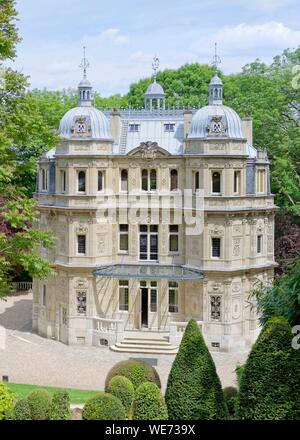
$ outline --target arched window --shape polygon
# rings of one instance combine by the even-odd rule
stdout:
[[[157,181],[156,170],[152,169],[150,172],[150,191],[155,190],[156,190],[157,186]]]
[[[148,170],[144,169],[142,171],[142,189],[143,191],[147,191],[148,189]]]
[[[176,169],[172,169],[170,175],[170,190],[173,191],[178,189],[178,173]]]
[[[128,171],[125,169],[124,168],[121,172],[121,191],[128,191]]]
[[[91,92],[87,91],[87,98],[89,101],[90,97],[90,93]]]
[[[213,172],[212,177],[212,192],[215,193],[221,193],[221,177],[220,172]]]
[[[194,180],[194,187],[195,191],[199,190],[200,186],[200,176],[198,170],[196,173],[195,171]]]
[[[86,175],[85,171],[80,171],[78,174],[78,191],[81,192],[85,192],[86,190]]]
[[[103,191],[104,184],[103,180],[104,180],[103,172],[102,171],[98,171],[98,191]]]

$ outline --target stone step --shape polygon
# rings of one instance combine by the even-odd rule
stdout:
[[[124,341],[114,344],[118,347],[126,348],[130,348],[134,349],[135,348],[148,349],[163,350],[172,350],[177,348],[176,346],[169,344],[165,345],[149,344],[145,344],[141,343],[137,344],[132,344],[125,341]]]
[[[132,353],[151,354],[161,354],[172,355],[176,355],[178,350],[176,346],[176,348],[171,350],[161,349],[158,350],[154,348],[156,347],[141,348],[137,346],[133,348],[129,348],[121,346],[113,345],[114,346],[110,346],[110,350],[114,351],[115,352]]]
[[[142,344],[153,345],[157,345],[168,346],[169,344],[169,342],[165,340],[145,339],[134,339],[124,338],[122,342],[130,344]]]

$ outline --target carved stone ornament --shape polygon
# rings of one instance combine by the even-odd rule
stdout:
[[[210,235],[218,236],[222,236],[224,235],[224,231],[223,228],[220,227],[216,225],[211,227],[213,228],[209,230]]]
[[[79,235],[81,233],[83,234],[88,232],[88,227],[85,226],[81,224],[76,227],[76,231]]]
[[[71,130],[73,136],[78,137],[84,138],[85,137],[90,137],[91,133],[91,125],[90,118],[86,116],[78,116],[74,118],[73,125]]]
[[[141,142],[139,146],[131,151],[128,156],[136,156],[140,157],[144,159],[148,159],[152,160],[157,158],[158,157],[162,157],[167,156],[169,155],[168,151],[158,146],[157,142],[148,141],[146,142]]]
[[[208,135],[211,136],[226,136],[226,132],[227,130],[222,120],[222,116],[215,116],[213,117],[212,117],[211,121],[208,127]]]

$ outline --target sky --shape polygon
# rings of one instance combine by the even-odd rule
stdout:
[[[279,54],[286,48],[295,48],[300,45],[300,0],[112,0],[17,0],[17,9],[19,13],[18,27],[22,41],[18,46],[18,55],[13,67],[30,76],[31,87],[58,90],[76,87],[82,76],[79,66],[82,58],[82,48],[85,44],[90,65],[88,76],[94,87],[102,96],[108,96],[118,93],[127,93],[130,84],[152,74],[151,66],[153,57],[157,54],[160,60],[160,69],[176,68],[186,63],[211,63],[214,53],[214,42],[218,43],[218,53],[221,59],[220,68],[226,73],[234,73],[240,71],[242,66],[258,58],[269,63],[275,55]]]

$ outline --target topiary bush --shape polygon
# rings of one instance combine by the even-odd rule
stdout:
[[[127,415],[129,415],[134,397],[135,390],[133,385],[131,381],[127,378],[123,376],[114,376],[110,381],[108,387],[108,392],[118,398],[126,409]]]
[[[268,320],[261,332],[249,355],[242,374],[237,409],[237,418],[251,420],[275,420],[300,419],[300,352],[292,347],[292,340],[293,336],[290,325],[286,319],[282,317],[275,317]]]
[[[190,320],[187,326],[180,345],[179,349],[171,369],[168,379],[166,393],[165,397],[170,420],[195,420],[218,419],[226,419],[228,416],[228,412],[225,402],[219,378],[212,358],[205,343],[196,320]]]
[[[4,383],[0,383],[0,420],[2,420],[6,418],[5,414],[9,414],[12,409],[13,411],[14,401],[14,396],[9,390],[6,384]]]
[[[168,419],[168,415],[167,410],[164,399],[160,390],[157,385],[152,382],[147,382],[142,384],[137,388],[135,396],[132,407],[132,416],[133,420],[164,420]]]
[[[109,372],[106,378],[105,387],[105,391],[109,390],[108,389],[109,383],[114,376],[123,376],[128,378],[132,383],[135,389],[140,385],[145,382],[152,382],[156,384],[161,389],[161,384],[159,376],[155,368],[145,362],[133,360],[128,360],[126,361],[122,361],[116,364]]]
[[[27,399],[26,398],[22,398],[18,400],[17,401],[14,408],[14,419],[17,420],[31,420],[31,418],[30,407]]]
[[[119,399],[113,395],[102,392],[98,394],[94,397],[87,401],[83,409],[82,416],[83,420],[126,420],[126,411],[123,405]]]
[[[61,391],[57,391],[53,394],[50,408],[49,415],[50,420],[66,420],[70,419],[70,398],[69,393],[63,390],[59,390]]]
[[[233,417],[235,415],[235,411],[237,400],[238,392],[237,388],[229,386],[229,387],[224,388],[223,392],[225,401],[228,409],[229,415]]]
[[[42,389],[38,389],[33,391],[29,394],[27,399],[30,409],[31,420],[49,420],[49,414],[51,403],[51,397],[48,391]]]

